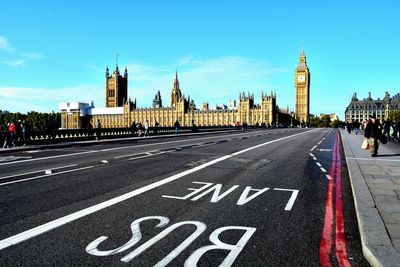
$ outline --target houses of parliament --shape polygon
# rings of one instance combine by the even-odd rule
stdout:
[[[236,123],[247,123],[248,125],[285,123],[292,124],[297,122],[305,124],[309,122],[310,74],[306,62],[304,51],[300,54],[295,74],[295,111],[291,113],[288,109],[279,109],[276,103],[276,93],[271,92],[269,95],[262,92],[259,105],[255,103],[254,94],[239,93],[238,104],[234,100],[230,101],[229,107],[224,105],[215,109],[210,109],[208,103],[204,103],[201,108],[197,108],[193,99],[186,98],[180,88],[178,74],[176,72],[171,91],[171,101],[169,106],[164,106],[159,90],[153,100],[152,108],[137,108],[136,98],[133,102],[128,96],[128,71],[126,67],[121,74],[117,63],[111,76],[107,66],[105,74],[105,108],[95,108],[93,103],[69,102],[63,102],[58,105],[61,111],[61,128],[66,129],[78,129],[93,126],[99,120],[103,128],[116,128],[129,127],[134,123],[140,122],[144,124],[147,120],[152,127],[156,122],[161,126],[173,126],[177,119],[181,126],[190,126],[194,124],[198,126],[227,126]]]

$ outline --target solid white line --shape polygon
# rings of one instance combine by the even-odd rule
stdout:
[[[28,162],[36,161],[49,159],[58,158],[71,156],[85,154],[91,153],[95,153],[99,151],[96,150],[91,151],[83,152],[82,152],[67,154],[52,156],[37,158],[30,159],[18,161],[8,162],[4,163],[0,163],[0,166],[4,165],[8,165],[12,164]]]
[[[327,172],[326,169],[325,169],[322,167],[320,168],[322,172],[326,173]]]
[[[20,180],[3,183],[0,183],[0,186],[4,186],[5,185],[18,183],[26,181],[38,179],[46,177],[54,176],[60,174],[68,173],[72,172],[87,169],[95,167],[93,166],[87,166],[89,167],[84,167],[71,170],[68,170],[51,174],[47,174],[34,177],[23,179]]]
[[[313,151],[317,146],[316,144],[310,151]]]
[[[231,155],[236,156],[238,155],[249,151],[266,145],[273,143],[290,138],[307,133],[308,133],[314,130],[303,132],[288,136],[277,139],[260,144],[253,147],[248,148],[231,154]]]
[[[41,225],[31,229],[2,240],[0,240],[0,250],[1,250],[47,232],[54,229],[71,222],[111,206],[131,198],[168,183],[217,163],[225,160],[234,156],[268,144],[307,133],[310,131],[300,133],[275,140],[230,154],[213,160],[193,168],[161,180],[148,185],[130,192],[111,199],[68,215]],[[292,200],[293,194],[285,209],[286,210]]]
[[[24,173],[13,175],[2,177],[0,177],[0,180],[3,179],[16,177],[25,175],[37,173],[41,172],[45,172],[46,170],[47,169],[42,169],[44,170],[35,171]],[[49,168],[52,170],[62,169],[65,168],[77,166],[77,164],[71,164],[73,165],[60,166],[62,167]]]
[[[169,177],[159,181],[143,187],[122,195],[109,200],[87,208],[71,214],[49,222],[21,233],[2,240],[0,242],[0,250],[19,243],[44,233],[78,219],[98,211],[116,204],[138,195],[165,184],[195,172],[224,160],[232,157],[231,155],[227,155],[214,160],[209,162],[188,170]]]

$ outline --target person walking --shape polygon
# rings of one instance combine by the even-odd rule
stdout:
[[[178,120],[179,119],[177,119],[174,124],[175,130],[175,135],[178,135],[180,124]]]
[[[149,129],[150,125],[149,127],[149,122],[150,121],[146,120],[145,127],[144,137],[147,137],[145,136],[149,137]]]
[[[366,137],[368,140],[370,148],[370,151],[371,157],[376,157],[378,153],[379,144],[379,140],[382,134],[381,128],[381,124],[376,120],[376,117],[374,113],[372,116],[371,114],[370,120],[367,124],[365,128],[364,137]]]
[[[390,135],[391,121],[390,119],[386,119],[383,123],[383,134],[387,136],[388,141],[390,141]]]
[[[98,119],[96,125],[96,140],[98,141],[100,140],[101,132],[101,128],[102,128],[101,124],[100,119]]]
[[[26,146],[27,142],[28,134],[28,126],[25,119],[24,118],[20,124],[21,133],[22,137],[22,142],[23,142],[22,146]]]
[[[9,130],[10,123],[8,123],[5,129],[4,134],[4,141],[3,148],[7,148],[9,146],[10,140],[10,134],[8,128]]]
[[[17,131],[17,130],[14,122],[12,121],[9,125],[7,131],[9,135],[9,142],[11,148],[11,144],[15,149],[16,145]]]
[[[354,123],[353,121],[353,126],[354,132],[357,136],[359,131],[360,125],[360,124],[357,119]]]

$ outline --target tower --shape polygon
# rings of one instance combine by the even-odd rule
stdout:
[[[310,98],[310,74],[309,69],[306,62],[306,57],[303,48],[299,58],[298,64],[295,71],[295,118],[301,123],[309,123]]]
[[[177,74],[177,72],[176,71],[176,76],[174,82],[174,84],[172,89],[171,98],[171,107],[177,107],[177,105],[180,100],[182,96],[182,95],[181,91],[179,87],[179,82]]]
[[[109,74],[109,70],[107,65],[106,70],[106,107],[121,107],[125,104],[123,103],[128,100],[128,87],[127,83],[128,77],[128,72],[125,66],[124,76],[120,75],[118,63],[115,70],[111,76]]]

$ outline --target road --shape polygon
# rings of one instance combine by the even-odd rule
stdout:
[[[335,129],[273,129],[156,139],[151,138],[119,143],[8,153],[0,156],[0,266],[231,266],[368,266],[362,255],[350,187],[339,134]]]

